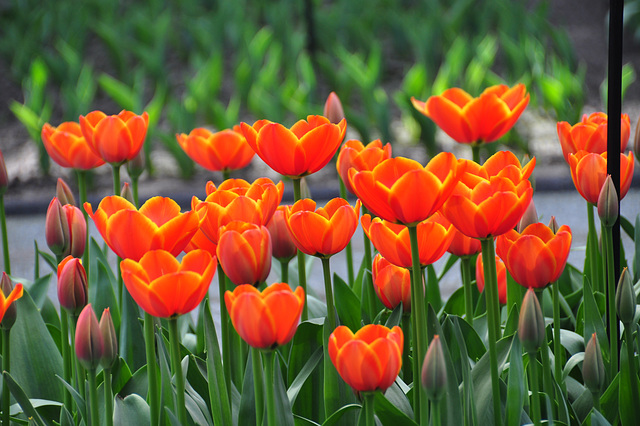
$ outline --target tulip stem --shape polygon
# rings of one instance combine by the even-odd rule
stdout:
[[[346,247],[346,256],[348,279],[348,283],[350,287],[353,287],[355,279],[354,273],[353,262],[353,252],[351,242],[349,242]],[[339,178],[340,191],[340,195],[343,199],[347,200],[348,197],[346,187],[342,179],[343,178]]]
[[[76,325],[78,319],[76,315],[68,314],[70,319],[69,323],[70,327],[71,343],[71,348],[70,346],[73,361],[72,372],[72,380],[75,384],[76,389],[79,391],[80,395],[84,398],[86,395],[85,389],[86,387],[85,385],[86,377],[84,368],[80,364],[78,359],[75,355],[75,345]],[[74,383],[70,383],[73,385]]]
[[[96,376],[96,368],[88,369],[89,395],[89,402],[90,422],[87,424],[99,424],[98,399],[97,393]]]
[[[413,381],[412,375],[413,377],[409,356],[410,358],[410,350],[411,346],[408,331],[410,330],[411,318],[410,313],[405,313],[402,317],[402,327],[404,335],[407,336],[404,340],[403,354],[402,375],[403,381],[408,384]]]
[[[180,338],[178,328],[177,316],[168,319],[172,366],[175,377],[176,393],[176,408],[178,420],[181,425],[187,425],[187,415],[185,401],[185,380],[181,366],[180,345]]]
[[[253,372],[254,392],[256,415],[256,425],[262,425],[264,416],[264,382],[262,362],[260,352],[257,348],[251,348],[252,368]]]
[[[228,327],[229,317],[224,299],[224,295],[226,290],[226,276],[220,264],[217,265],[218,272],[219,296],[221,321],[220,325],[221,329],[222,357],[226,388],[229,396],[231,393],[231,359],[230,352],[229,325]]]
[[[364,279],[364,283],[367,287],[368,293],[368,308],[370,319],[372,323],[376,315],[375,309],[376,303],[376,294],[373,287],[372,270],[372,253],[370,239],[363,231],[364,255],[365,268]],[[364,214],[368,213],[367,207],[362,206]]]
[[[375,392],[366,392],[362,394],[364,398],[363,407],[365,419],[365,426],[376,426],[374,412],[375,414]]]
[[[331,276],[330,269],[330,257],[323,257],[321,258],[323,269],[326,301],[327,305],[328,322],[329,328],[332,333],[336,326],[336,315],[333,296]]]
[[[481,143],[472,143],[471,145],[472,153],[472,158],[475,163],[480,164],[480,149]]]
[[[435,426],[441,426],[442,424],[441,418],[440,401],[438,400],[433,400],[431,405],[432,415],[432,422],[431,424]]]
[[[558,385],[563,392],[566,392],[566,388],[563,377],[562,367],[564,364],[564,351],[561,344],[560,329],[561,331],[560,322],[560,299],[559,282],[556,281],[551,284],[553,288],[553,322],[554,326],[553,330],[554,336],[554,376]]]
[[[468,324],[473,326],[474,315],[473,308],[473,296],[471,278],[471,256],[462,256],[460,259],[461,262],[460,267],[462,280],[464,289],[465,303],[465,318]]]
[[[499,308],[496,267],[495,258],[495,250],[493,237],[490,237],[481,239],[481,245],[485,284],[485,293],[487,309],[488,329],[488,339],[492,389],[492,394],[494,414],[494,425],[500,426],[502,418],[501,409],[500,382],[498,371],[497,355],[496,344],[500,337]]]
[[[148,393],[148,397],[150,409],[151,424],[158,424],[160,412],[160,398],[158,380],[158,369],[156,356],[155,343],[154,320],[153,316],[145,312],[144,325],[145,346],[147,363],[147,374],[149,386]]]
[[[11,275],[10,258],[7,229],[6,222],[6,217],[4,201],[4,195],[0,193],[0,224],[2,232],[3,255],[4,263],[4,270],[7,274]]]
[[[6,378],[3,378],[2,395],[2,425],[10,425],[10,397],[11,395],[6,382]],[[10,329],[3,329],[2,338],[3,336],[2,345],[2,370],[6,372],[10,372]],[[66,405],[66,397],[68,391],[65,395],[65,407]]]
[[[306,321],[308,318],[308,310],[307,295],[308,295],[306,279],[305,260],[304,253],[298,249],[297,253],[298,273],[298,284],[303,288],[305,300],[301,317],[301,321]],[[301,179],[299,178],[292,179],[293,183],[294,193],[294,203],[301,199]]]
[[[60,314],[61,326],[61,339],[60,343],[63,362],[63,378],[67,383],[71,384],[71,363],[69,339],[69,328],[67,311],[61,310]],[[63,389],[64,403],[65,408],[71,413],[72,411],[72,401],[70,392],[65,388]]]
[[[135,207],[138,208],[139,206],[139,197],[138,184],[139,178],[137,177],[133,178],[132,176],[131,181],[131,186],[134,203]]]
[[[540,402],[539,398],[538,381],[537,367],[536,352],[529,352],[529,367],[531,395],[531,416],[533,417],[534,425],[539,426],[541,425]]]
[[[266,378],[265,382],[267,413],[267,422],[268,426],[277,426],[278,424],[276,416],[275,399],[275,388],[274,361],[275,359],[273,350],[263,352],[265,360],[265,372]]]
[[[112,164],[113,187],[113,189],[114,195],[118,195],[119,196],[121,191],[120,176],[120,169],[121,165],[119,164]]]
[[[618,363],[618,334],[616,329],[619,325],[616,313],[615,299],[616,285],[614,262],[612,228],[608,227],[602,226],[602,239],[603,251],[605,255],[605,268],[607,276],[605,283],[607,291],[606,295],[608,320],[607,328],[610,345],[610,354],[609,377],[611,381],[618,372],[619,368]]]
[[[600,261],[599,256],[598,241],[597,230],[596,232],[594,213],[594,207],[591,203],[587,203],[588,215],[588,226],[587,245],[587,249],[590,273],[590,278],[593,290],[596,291],[604,292],[598,274],[598,270],[597,265]]]
[[[281,273],[281,282],[288,283],[289,279],[289,265],[290,259],[280,259]]]
[[[105,422],[106,426],[113,426],[113,398],[112,379],[111,368],[106,368],[103,370],[104,374],[104,393],[105,415]]]
[[[556,393],[552,381],[548,341],[546,335],[546,324],[543,330],[544,337],[540,349],[543,367],[542,371],[543,389],[550,398],[554,398]],[[538,299],[544,319],[544,290],[540,291],[536,291],[535,294]],[[548,414],[549,419],[552,420],[555,413],[552,406],[551,410]]]
[[[634,345],[633,332],[636,327],[636,323],[632,322],[625,325],[624,333],[625,335],[627,354],[627,361],[629,365],[629,371],[632,383],[631,387],[632,395],[632,405],[635,407],[634,410],[637,416],[638,411],[638,407],[640,407],[640,399],[638,386],[635,385],[637,378]]]
[[[84,208],[84,204],[87,200],[87,195],[86,180],[87,172],[84,170],[76,170],[76,174],[77,178],[80,201],[79,206],[84,218],[86,227],[85,248],[83,255],[82,262],[86,273],[89,277],[89,265],[90,261],[89,254],[90,247],[89,246],[90,235],[89,230],[89,218],[87,213]]]

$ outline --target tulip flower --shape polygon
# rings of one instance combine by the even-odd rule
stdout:
[[[17,314],[15,305],[12,305],[15,301],[23,296],[23,286],[21,283],[17,283],[14,288],[12,281],[4,271],[0,280],[0,324],[4,330],[10,329],[15,322]]]
[[[69,226],[67,216],[63,209],[61,204],[55,196],[51,201],[47,210],[45,221],[45,238],[48,246],[53,253],[57,256],[64,257],[63,255],[69,252],[70,245]]]
[[[597,212],[602,224],[606,227],[610,228],[614,226],[619,214],[619,202],[613,181],[611,175],[607,175],[600,192],[597,204]]]
[[[409,270],[405,268],[399,267],[391,263],[378,253],[373,260],[372,271],[372,278],[375,291],[383,305],[389,309],[394,310],[401,302],[403,305],[403,312],[407,313],[411,311],[411,283]]]
[[[475,144],[489,143],[499,139],[511,129],[529,103],[529,96],[523,83],[510,88],[505,85],[497,85],[486,88],[479,97],[475,98],[460,88],[450,88],[438,96],[431,96],[425,103],[412,98],[412,104],[419,111],[431,119],[447,134],[456,141],[460,143]]]
[[[87,304],[81,312],[77,322],[75,338],[75,349],[77,357],[83,367],[90,370],[95,370],[99,364],[104,350],[104,344],[98,320],[91,304]]]
[[[387,159],[391,158],[392,150],[391,145],[388,143],[383,146],[379,139],[371,142],[365,146],[363,143],[357,140],[348,140],[342,146],[338,155],[336,166],[339,174],[347,189],[352,194],[356,194],[349,179],[349,169],[354,168],[357,172],[364,171],[370,171],[381,162]]]
[[[290,210],[290,206],[280,205],[277,209],[267,225],[267,228],[271,236],[272,246],[272,254],[276,259],[288,261],[296,255],[297,249],[286,223],[286,217]]]
[[[153,316],[163,318],[169,318],[187,313],[195,309],[207,293],[216,269],[216,258],[204,250],[195,250],[188,253],[179,261],[171,253],[164,250],[150,250],[138,262],[131,259],[124,259],[120,266],[124,283],[134,300],[144,311]]]
[[[62,205],[70,204],[71,205],[76,206],[75,198],[71,189],[67,183],[61,178],[58,178],[56,185],[56,197]]]
[[[92,148],[84,137],[79,124],[75,122],[65,122],[56,127],[54,127],[47,123],[44,124],[41,133],[43,144],[48,154],[56,163],[62,167],[83,170],[89,170],[95,168],[104,164],[105,162]]]
[[[568,155],[568,162],[570,167],[572,179],[576,188],[586,201],[596,206],[603,185],[607,176],[607,152],[600,154],[583,151],[578,151],[577,153]],[[630,187],[633,176],[634,168],[634,162],[633,153],[629,151],[628,155],[620,154],[620,192],[619,197],[621,201],[626,195]]]
[[[504,262],[507,269],[516,282],[527,288],[543,288],[558,279],[563,271],[568,257],[572,239],[571,229],[565,225],[561,226],[555,234],[549,227],[541,223],[535,223],[524,229],[522,233],[512,230],[497,238],[496,243],[496,252]]]
[[[239,221],[233,221],[221,228],[217,251],[218,260],[227,277],[236,285],[247,284],[257,286],[266,280],[271,268],[272,246],[270,234],[267,227]]]
[[[585,386],[598,398],[606,382],[605,368],[600,347],[596,334],[593,333],[587,344],[585,349],[582,373]]]
[[[57,271],[58,280],[57,285],[57,292],[60,305],[71,314],[78,315],[86,305],[88,300],[87,275],[80,259],[72,257],[70,254],[59,263]]]
[[[204,168],[211,171],[229,171],[244,168],[249,164],[255,153],[251,147],[247,143],[245,138],[240,130],[239,126],[235,126],[233,130],[229,129],[214,133],[204,128],[197,128],[191,131],[189,135],[183,134],[176,135],[177,141],[181,147],[190,158]]]
[[[601,154],[607,151],[607,137],[608,119],[607,114],[600,112],[596,112],[589,115],[583,114],[582,121],[572,126],[567,122],[557,122],[557,131],[565,161],[569,161],[568,159],[570,154],[575,154],[579,151],[583,150],[590,153]],[[624,152],[630,136],[630,117],[626,114],[621,114],[621,129],[620,152]]]
[[[375,166],[373,170],[358,172],[354,169],[350,169],[349,176],[350,182],[356,194],[366,208],[373,214],[390,222],[414,225],[426,219],[439,210],[453,191],[465,168],[462,161],[458,161],[453,154],[444,152],[437,155],[424,167],[415,161],[404,157],[390,158]]]
[[[310,199],[304,199],[297,202],[292,206],[287,216],[287,225],[294,242],[300,251],[309,255],[321,257],[329,257],[343,250],[351,239],[357,228],[360,205],[359,201],[354,208],[343,198],[334,198],[327,203],[325,207],[316,208],[316,202]]]
[[[471,256],[475,254],[480,252],[481,248],[481,244],[479,240],[474,238],[468,237],[459,231],[454,227],[454,236],[449,247],[447,251],[452,254],[459,257],[467,256]]]
[[[498,285],[498,295],[499,303],[503,305],[507,303],[507,277],[505,264],[499,256],[495,256],[496,261]],[[484,270],[482,256],[478,255],[476,262],[476,280],[479,292],[483,292],[485,284],[484,275]]]
[[[339,98],[335,92],[331,92],[328,97],[325,103],[324,107],[323,114],[331,123],[336,124],[340,123],[345,117],[345,116],[342,104]]]
[[[177,256],[188,244],[198,229],[199,224],[197,213],[193,211],[181,213],[179,205],[173,199],[162,197],[154,197],[148,200],[137,210],[133,204],[119,196],[110,196],[103,198],[94,214],[90,203],[85,203],[84,208],[92,219],[105,242],[122,259],[130,258],[138,262],[147,251],[160,249],[169,251],[172,255]]]
[[[402,329],[396,326],[391,329],[381,325],[371,324],[364,326],[354,334],[347,326],[338,326],[329,337],[328,348],[328,353],[333,364],[343,380],[357,392],[366,392],[379,390],[383,392],[393,384],[400,371],[402,364],[402,356],[404,335]]]
[[[124,110],[117,115],[108,116],[100,111],[94,111],[84,116],[80,115],[79,122],[82,133],[94,153],[106,162],[116,165],[121,164],[136,157],[142,148],[146,136],[149,119],[146,111],[141,115],[137,115],[132,112]]]
[[[263,161],[275,171],[283,175],[293,178],[299,178],[316,172],[323,168],[333,157],[344,138],[346,130],[346,120],[342,120],[337,124],[332,124],[326,117],[309,115],[306,120],[300,120],[289,129],[280,124],[264,120],[258,120],[252,127],[245,123],[241,123],[240,127],[248,143]]]
[[[428,397],[436,404],[446,392],[447,382],[447,373],[442,344],[439,336],[435,334],[428,348],[423,365],[421,375],[421,379],[422,385],[425,389]]]
[[[287,283],[277,283],[269,286],[261,292],[251,285],[239,285],[233,292],[227,291],[224,296],[225,303],[234,327],[242,339],[248,343],[251,347],[261,349],[270,349],[287,344],[294,336],[300,319],[305,298],[303,287],[297,287],[294,293]]]
[[[631,325],[635,317],[637,303],[637,299],[634,288],[633,278],[627,268],[625,267],[621,273],[615,296],[615,304],[617,315],[620,320],[626,327]]]
[[[381,255],[394,265],[405,268],[412,268],[411,248],[409,231],[406,226],[392,223],[378,218],[371,219],[371,215],[362,215],[361,222],[363,229]],[[447,250],[454,236],[455,228],[439,214],[417,224],[418,241],[420,265],[424,267],[437,261]]]
[[[99,326],[103,339],[104,344],[102,357],[100,362],[103,368],[111,368],[118,359],[118,344],[117,337],[109,307],[106,307],[103,312],[99,322]]]

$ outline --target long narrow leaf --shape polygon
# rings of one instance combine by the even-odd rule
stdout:
[[[204,323],[207,375],[209,390],[210,402],[214,424],[231,424],[231,413],[229,397],[226,387],[224,376],[224,372],[221,360],[219,344],[209,304],[205,304],[204,315]]]
[[[40,426],[44,426],[47,424],[33,406],[31,402],[26,394],[19,384],[13,378],[10,373],[5,371],[3,374],[3,379],[7,385],[10,391],[18,403],[22,408],[23,412],[29,417],[32,418],[35,423]]]

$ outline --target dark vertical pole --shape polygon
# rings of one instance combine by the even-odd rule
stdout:
[[[620,193],[620,145],[621,131],[620,122],[622,103],[622,93],[621,89],[622,83],[622,56],[623,34],[623,11],[624,7],[623,0],[610,0],[609,31],[608,85],[608,95],[607,106],[608,116],[607,173],[611,175],[618,197]],[[620,222],[619,216],[612,230],[613,236],[614,272],[617,281],[620,275]],[[619,342],[619,328],[615,326],[615,330],[607,330],[609,337],[614,338]]]

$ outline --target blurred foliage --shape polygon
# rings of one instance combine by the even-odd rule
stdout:
[[[160,140],[175,157],[186,176],[194,167],[182,154],[173,135],[204,125],[227,129],[242,120],[261,118],[290,123],[309,114],[320,113],[328,92],[335,91],[344,103],[347,120],[365,142],[378,137],[390,142],[392,120],[400,119],[416,141],[424,143],[430,153],[437,152],[434,125],[410,106],[411,95],[421,100],[456,85],[477,96],[484,87],[499,83],[525,83],[532,95],[531,107],[541,107],[561,120],[578,121],[584,99],[583,87],[585,70],[577,66],[572,47],[564,31],[548,24],[548,1],[472,0],[296,0],[258,1],[149,0],[141,2],[86,0],[80,3],[68,0],[42,3],[36,0],[7,0],[0,8],[0,24],[5,35],[0,40],[0,54],[10,66],[10,78],[23,85],[24,97],[11,108],[39,143],[39,128],[46,119],[73,120],[95,108],[113,114],[121,107],[139,112],[148,108],[152,123],[158,123],[148,140]]]

